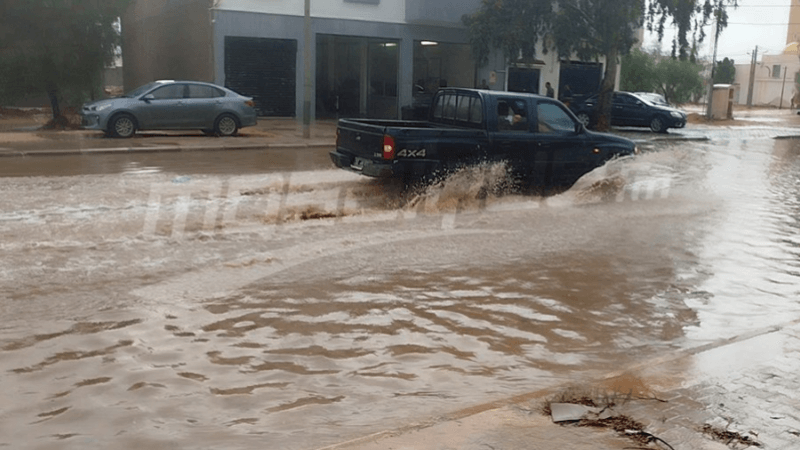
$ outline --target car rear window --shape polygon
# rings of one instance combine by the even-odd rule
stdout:
[[[212,98],[221,97],[225,95],[223,91],[217,88],[210,86],[203,85],[189,84],[189,98]]]

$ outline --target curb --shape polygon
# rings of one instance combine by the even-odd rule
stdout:
[[[329,149],[333,147],[335,143],[319,142],[312,143],[262,144],[225,145],[217,146],[187,146],[175,145],[144,147],[122,147],[78,149],[54,149],[32,150],[16,150],[5,148],[0,148],[0,157],[56,156],[94,154],[139,153],[180,152],[205,151],[251,150],[286,150]]]

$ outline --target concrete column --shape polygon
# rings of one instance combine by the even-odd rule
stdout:
[[[369,65],[368,67],[369,55],[368,43],[366,40],[362,40],[359,45],[360,54],[359,63],[360,61],[359,84],[360,89],[359,106],[359,111],[361,115],[366,117],[368,112],[369,75]]]
[[[400,40],[398,76],[398,106],[397,117],[402,119],[401,110],[402,106],[410,106],[413,102],[413,88],[414,84],[413,75],[413,67],[414,61],[413,57],[414,45],[413,39],[407,38]]]

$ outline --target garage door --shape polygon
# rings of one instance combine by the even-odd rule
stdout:
[[[292,40],[225,36],[225,86],[243,95],[253,97],[259,116],[295,117],[296,113],[296,66],[297,40]]]

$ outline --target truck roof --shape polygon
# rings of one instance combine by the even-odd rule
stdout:
[[[539,94],[504,91],[497,91],[481,89],[450,87],[449,87],[440,89],[437,93],[438,94],[449,92],[475,92],[485,97],[494,96],[499,96],[515,98],[550,98]]]

